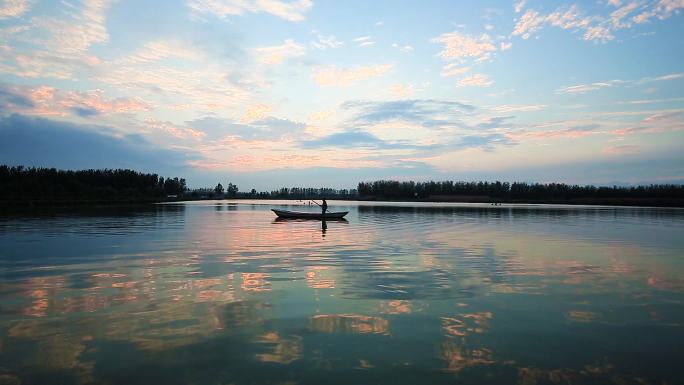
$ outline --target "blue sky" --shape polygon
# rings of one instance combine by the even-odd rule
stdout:
[[[684,183],[684,0],[517,1],[433,2],[280,0],[60,1],[0,0],[0,163],[70,168],[124,167],[186,177],[191,186],[210,186],[219,181],[237,183],[242,190],[278,188],[282,185],[354,187],[357,181],[382,178],[425,180],[434,179],[477,180],[490,179],[578,183]]]

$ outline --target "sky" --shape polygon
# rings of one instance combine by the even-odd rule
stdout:
[[[684,0],[508,1],[135,0],[0,0],[0,163],[68,169],[127,168],[186,178],[191,188],[233,182],[244,190],[266,190],[286,186],[354,188],[359,181],[382,179],[411,180],[490,180],[594,184],[684,183]]]

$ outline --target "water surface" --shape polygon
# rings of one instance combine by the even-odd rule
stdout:
[[[393,204],[330,202],[331,211],[350,210],[347,222],[277,221],[270,208],[316,210],[292,201],[208,201],[134,208],[79,209],[68,212],[32,212],[0,216],[0,383],[47,384],[534,384],[683,384],[684,378],[684,210],[671,209],[517,205],[496,207],[474,204]]]

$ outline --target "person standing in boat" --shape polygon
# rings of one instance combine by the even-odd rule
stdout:
[[[324,215],[326,213],[327,209],[327,203],[325,199],[323,199],[322,202],[321,206],[322,210],[322,214]]]

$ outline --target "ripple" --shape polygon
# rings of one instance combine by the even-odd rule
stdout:
[[[626,352],[639,345],[641,356],[684,357],[669,341],[682,339],[684,222],[683,210],[631,208],[510,206],[331,202],[331,209],[349,211],[346,222],[276,221],[270,208],[303,209],[292,202],[204,202],[153,206],[144,210],[126,209],[83,210],[76,213],[30,213],[0,219],[0,358],[24,377],[54,369],[49,362],[59,362],[64,373],[84,375],[84,382],[102,383],[105,370],[127,374],[132,369],[116,368],[116,362],[145,362],[157,368],[183,368],[182,378],[208,363],[230,373],[248,368],[252,376],[281,368],[278,380],[320,369],[316,382],[336,368],[344,373],[377,370],[378,376],[405,370],[431,374],[425,379],[449,383],[489,366],[502,373],[517,373],[516,368],[546,368],[575,356],[583,365],[611,359],[611,377],[622,367],[630,367]],[[623,342],[649,335],[626,348]],[[659,372],[655,363],[642,376]],[[596,341],[591,349],[583,349],[584,341]],[[581,367],[567,373],[583,373]]]

